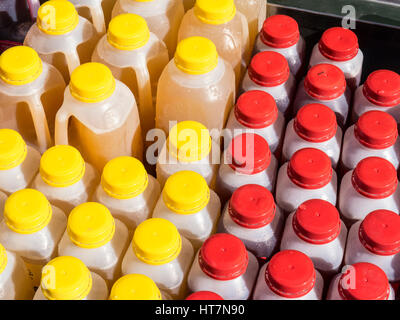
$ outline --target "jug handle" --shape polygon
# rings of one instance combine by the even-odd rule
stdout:
[[[139,88],[143,88],[143,90],[139,90],[138,98],[139,102],[138,106],[139,110],[139,114],[144,118],[148,119],[152,119],[153,122],[149,128],[146,128],[142,123],[142,129],[144,137],[150,129],[154,128],[155,114],[155,109],[153,103],[152,90],[150,80],[150,76],[147,68],[139,68],[135,70],[136,75],[137,79]],[[147,109],[151,106],[150,110]],[[143,62],[146,63],[146,61]]]
[[[249,64],[251,56],[250,47],[249,35],[249,31],[247,19],[243,14],[239,12],[239,16],[241,20],[242,26],[242,50],[243,56],[242,61],[244,61],[244,65],[246,66]]]
[[[89,8],[93,23],[94,26],[96,30],[99,35],[103,35],[106,31],[105,20],[104,14],[100,3],[100,8],[98,7],[91,7]]]
[[[70,75],[72,74],[73,70],[79,66],[80,66],[80,58],[76,50],[77,49],[73,50],[73,51],[65,53],[65,57]]]
[[[32,117],[35,130],[37,137],[38,142],[39,150],[42,153],[48,149],[52,145],[52,141],[49,129],[46,115],[44,111],[44,108],[39,96],[34,96],[29,102],[29,109]]]
[[[65,111],[66,110],[59,109],[59,110],[56,115],[55,126],[55,145],[67,145],[69,144],[68,137],[68,122],[71,115],[71,114]]]

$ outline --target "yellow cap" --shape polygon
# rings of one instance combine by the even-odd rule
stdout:
[[[160,265],[165,264],[175,259],[179,254],[181,250],[181,237],[177,229],[174,224],[167,220],[159,218],[151,218],[141,223],[135,230],[132,242],[132,246],[137,258],[150,265]]]
[[[16,46],[8,49],[3,52],[0,56],[0,78],[5,82],[12,85],[22,85],[30,83],[37,79],[42,72],[42,62],[40,58],[35,50],[29,47],[25,46]]]
[[[145,45],[148,41],[150,36],[150,32],[145,19],[138,15],[129,13],[125,13],[117,16],[111,20],[107,34],[107,39],[110,44],[116,48],[122,50],[134,50],[139,48]]]
[[[118,279],[114,284],[111,290],[109,299],[112,300],[162,300],[160,291],[154,281],[150,278],[144,275],[140,274],[128,274]]]
[[[7,265],[7,253],[3,245],[0,244],[0,274],[2,273]]]
[[[194,9],[194,13],[198,19],[207,24],[212,24],[217,25],[226,23],[233,19],[236,13],[236,8],[233,0],[197,0]]]
[[[4,216],[7,226],[14,232],[22,234],[31,234],[39,231],[49,224],[52,216],[52,208],[49,202],[41,192],[33,189],[23,189],[12,193],[6,201],[4,209]]]
[[[42,268],[41,289],[44,296],[49,300],[82,300],[88,295],[92,287],[92,277],[90,271],[80,259],[70,256],[61,256],[52,260]]]
[[[166,182],[163,191],[163,200],[166,206],[172,211],[179,214],[192,214],[200,211],[208,204],[210,197],[210,191],[205,179],[198,173],[191,171],[179,171],[170,176]]]
[[[122,156],[110,160],[104,167],[101,179],[101,184],[104,191],[111,197],[118,199],[127,199],[135,197],[143,192],[146,188],[148,184],[148,175],[142,163],[138,159],[127,156]]]
[[[72,72],[69,86],[71,95],[78,100],[87,103],[94,103],[102,101],[106,99],[112,95],[115,89],[115,80],[109,68],[101,63],[89,62],[91,63],[86,63],[79,66]]]
[[[83,177],[85,170],[85,163],[81,155],[77,149],[68,145],[57,145],[45,151],[40,160],[40,173],[41,177],[45,183],[53,187],[65,187],[70,186],[79,181]]]
[[[197,36],[187,38],[179,42],[176,51],[174,58],[175,65],[182,71],[189,74],[196,75],[208,73],[216,67],[218,63],[218,55],[216,47],[212,41],[206,38]]]
[[[0,170],[7,170],[15,167],[21,164],[25,160],[27,153],[27,147],[25,142],[19,133],[13,130],[9,129],[0,129]]]
[[[170,154],[181,162],[191,162],[198,161],[206,157],[210,153],[211,147],[211,138],[208,129],[201,123],[194,121],[183,121],[178,123],[173,127],[171,128],[167,142],[167,147]]]
[[[115,231],[115,221],[109,210],[102,204],[95,202],[86,202],[75,207],[71,212],[68,218],[67,232],[71,241],[76,245],[82,248],[97,248],[106,244],[113,238]]]
[[[79,17],[77,12],[73,4],[68,1],[50,0],[41,5],[38,11],[37,20],[37,25],[40,30],[47,34],[54,35],[60,35],[65,34],[73,30],[77,25],[79,21]]]

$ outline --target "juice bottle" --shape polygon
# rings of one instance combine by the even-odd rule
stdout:
[[[81,64],[90,61],[93,50],[98,40],[98,36],[96,30],[92,24],[84,18],[79,16],[72,3],[65,1],[50,0],[46,2],[39,8],[37,22],[30,28],[24,41],[24,44],[35,49],[38,53],[42,60],[56,67],[62,74],[66,83],[68,83],[73,70]]]
[[[40,151],[44,152],[52,143],[52,137],[54,133],[54,123],[55,115],[62,103],[62,94],[65,88],[65,83],[63,78],[56,68],[42,61],[36,51],[26,46],[15,46],[4,51],[0,57],[0,117],[1,121],[0,128],[6,128],[13,129],[19,132],[26,141],[39,147]]]
[[[169,61],[167,48],[161,40],[159,40],[155,34],[150,33],[145,19],[135,14],[128,13],[119,15],[113,18],[110,23],[107,35],[102,38],[97,45],[92,57],[92,61],[102,63],[109,67],[115,78],[121,81],[130,88],[138,103],[141,126],[143,131],[143,138],[145,138],[147,132],[155,126],[154,122],[155,116],[155,100],[158,80],[162,71]]]
[[[170,61],[162,73],[158,84],[156,108],[156,127],[162,129],[167,135],[170,128],[170,121],[177,122],[188,120],[192,120],[200,122],[210,130],[222,130],[235,100],[235,77],[231,65],[218,56],[216,48],[212,41],[203,37],[191,37],[183,40],[178,44],[174,60]]]
[[[169,55],[172,59],[176,48],[178,31],[184,12],[182,0],[117,0],[112,12],[112,18],[122,13],[133,13],[145,18],[149,27],[150,31],[154,33],[161,40],[165,43],[168,49]]]
[[[251,53],[249,45],[249,38],[247,21],[244,15],[237,11],[233,0],[197,0],[194,8],[188,11],[182,20],[178,35],[178,41],[194,36],[201,36],[209,39],[216,45],[218,53],[222,58],[231,64],[235,72],[236,82],[237,88],[242,76],[250,59]]]
[[[108,161],[118,156],[134,156],[142,160],[143,147],[139,116],[134,96],[128,88],[121,82],[114,79],[110,70],[105,66],[99,63],[87,63],[78,67],[71,76],[71,81],[64,94],[64,102],[56,116],[55,143],[75,146],[81,153],[84,159],[93,165],[100,172]]]

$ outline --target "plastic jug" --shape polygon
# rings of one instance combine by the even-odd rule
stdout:
[[[56,116],[55,143],[75,146],[81,153],[84,159],[93,165],[100,172],[108,161],[118,156],[127,155],[142,159],[143,147],[139,117],[135,99],[130,90],[121,82],[114,79],[110,70],[105,66],[99,63],[88,63],[78,67],[71,76],[71,81],[64,94],[64,102]]]

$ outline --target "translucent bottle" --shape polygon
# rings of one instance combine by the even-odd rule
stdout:
[[[32,189],[24,189],[14,193],[7,199],[4,210],[4,219],[0,223],[0,241],[7,250],[17,253],[22,257],[27,267],[32,283],[35,288],[39,286],[41,273],[41,268],[57,255],[57,245],[66,227],[67,218],[61,210],[51,205],[43,194],[36,190]]]
[[[78,258],[92,271],[98,274],[110,285],[121,276],[121,267],[122,259],[129,241],[129,235],[127,227],[121,221],[113,218],[110,212],[104,205],[94,202],[86,202],[75,207],[71,212],[68,218],[67,229],[60,241],[58,245],[58,254],[62,256],[72,256]]]
[[[62,96],[65,87],[65,83],[63,78],[56,68],[42,61],[36,52],[31,48],[24,46],[15,46],[4,51],[0,57],[0,115],[2,120],[0,126],[2,128],[14,129],[19,132],[26,141],[33,145],[36,145],[42,153],[53,144],[52,136],[54,135],[54,122],[56,113],[63,101]]]
[[[204,241],[216,231],[216,226],[221,210],[221,204],[218,195],[212,190],[210,190],[204,178],[198,173],[191,171],[180,171],[170,176],[167,180],[163,190],[162,195],[159,199],[152,215],[153,218],[162,218],[170,221],[176,226],[180,234],[191,242],[195,251],[200,248]]]
[[[70,75],[77,66],[90,61],[93,50],[98,40],[98,36],[96,30],[92,24],[84,18],[79,16],[72,3],[65,1],[50,0],[46,2],[39,8],[37,22],[31,27],[24,40],[24,44],[35,49],[38,53],[42,60],[56,67],[62,74],[66,83],[70,81]]]
[[[32,184],[32,188],[41,191],[51,203],[61,209],[68,215],[75,206],[88,201],[99,181],[99,176],[93,166],[85,162],[78,150],[71,146],[63,145],[57,145],[47,150],[42,156],[40,163],[40,169]]]
[[[201,37],[192,37],[179,42],[174,60],[170,61],[162,73],[158,84],[156,108],[156,127],[162,129],[167,135],[170,128],[170,121],[178,121],[193,120],[201,123],[211,130],[222,130],[235,100],[235,77],[231,65],[218,56],[215,45],[208,39]]]
[[[119,80],[129,87],[136,98],[138,106],[141,126],[143,131],[143,138],[145,138],[147,132],[155,126],[154,122],[155,116],[155,103],[158,80],[162,71],[169,61],[167,49],[162,41],[159,40],[155,34],[149,32],[145,19],[135,14],[122,14],[113,18],[109,26],[107,34],[100,39],[93,53],[92,61],[102,63],[109,67],[115,78]]]
[[[108,161],[118,156],[134,156],[142,160],[143,146],[139,116],[134,96],[128,88],[122,82],[115,80],[110,70],[105,66],[99,63],[88,63],[78,67],[71,76],[71,81],[64,94],[64,103],[56,115],[55,144],[72,145],[78,149],[86,161],[90,163],[100,172]]]
[[[184,9],[182,0],[117,0],[112,12],[112,18],[122,13],[133,13],[145,18],[149,27],[150,31],[154,33],[157,37],[165,43],[168,49],[169,57],[172,58],[176,49],[178,32],[179,27],[184,14]]]
[[[50,261],[42,270],[41,281],[41,285],[34,296],[34,300],[107,300],[108,296],[108,289],[105,281],[100,276],[93,272],[90,272],[83,262],[77,258],[69,256],[60,256]]]
[[[194,252],[192,245],[187,239],[180,235],[177,229],[172,223],[167,220],[158,218],[152,218],[141,223],[136,229],[133,236],[132,246],[128,248],[122,263],[122,273],[125,275],[133,273],[137,273],[146,275],[152,279],[160,289],[169,295],[174,299],[183,299],[186,295],[186,290],[187,286],[186,281],[190,266],[193,260]]]
[[[188,11],[183,18],[179,29],[178,38],[178,42],[188,37],[199,36],[207,38],[215,44],[219,55],[226,61],[230,63],[235,72],[236,82],[236,87],[238,87],[246,66],[250,60],[251,54],[249,43],[249,32],[246,18],[241,12],[237,11],[233,0],[197,0],[194,8]]]
[[[113,216],[123,222],[131,232],[142,222],[151,217],[152,213],[160,194],[160,187],[158,181],[152,176],[147,173],[142,163],[138,160],[132,157],[121,156],[113,159],[108,162],[104,168],[101,179],[101,183],[97,188],[92,200],[102,203],[109,209]]]
[[[7,194],[26,188],[31,183],[39,168],[40,154],[37,150],[32,147],[27,145],[18,132],[10,129],[0,129],[0,190]],[[0,196],[1,200],[5,197]]]

